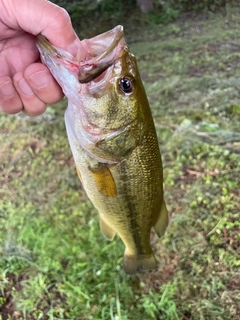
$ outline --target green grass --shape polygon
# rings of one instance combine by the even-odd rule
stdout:
[[[86,197],[77,176],[65,132],[63,117],[66,101],[50,107],[44,115],[33,119],[20,115],[12,116],[0,115],[0,304],[0,319],[76,319],[149,320],[153,319],[168,320],[236,320],[240,318],[240,235],[239,231],[240,193],[239,181],[240,173],[240,80],[239,56],[240,22],[239,9],[235,8],[222,15],[189,17],[185,15],[173,24],[162,26],[149,26],[142,30],[127,32],[127,38],[137,59],[151,105],[163,158],[165,198],[171,217],[171,223],[165,236],[160,240],[155,236],[152,243],[160,265],[157,271],[132,277],[125,275],[122,269],[123,244],[118,237],[112,242],[107,242],[100,233],[96,211]]]

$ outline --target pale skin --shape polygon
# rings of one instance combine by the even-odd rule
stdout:
[[[62,48],[74,54],[76,53],[78,39],[72,27],[69,16],[65,10],[46,0],[0,0],[0,111],[9,114],[14,114],[22,111],[29,116],[36,116],[41,114],[45,111],[47,104],[51,104],[60,101],[63,97],[63,92],[50,73],[46,66],[41,63],[39,53],[35,43],[37,35],[41,33],[54,45]]]

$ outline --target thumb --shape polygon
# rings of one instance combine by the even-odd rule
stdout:
[[[10,0],[4,1],[5,3],[5,7],[9,7],[9,14],[16,19],[16,24],[23,30],[34,35],[42,34],[54,45],[62,48],[68,50],[74,46],[79,40],[76,34],[73,29],[71,22],[70,17],[66,10],[56,5],[49,1],[43,0]]]

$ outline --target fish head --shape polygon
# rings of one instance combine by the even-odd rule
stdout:
[[[141,141],[144,118],[142,111],[142,104],[147,103],[147,99],[138,70],[136,60],[134,56],[130,51],[125,41],[122,26],[118,26],[113,29],[94,38],[82,40],[79,44],[79,49],[76,57],[61,49],[54,47],[42,36],[38,36],[37,43],[42,59],[62,88],[69,102],[69,105],[65,115],[65,119],[68,133],[82,148],[92,156],[103,162],[112,163],[119,162],[132,152]]]

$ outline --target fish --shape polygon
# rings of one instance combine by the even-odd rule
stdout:
[[[42,35],[38,35],[36,42],[42,61],[48,68],[61,87],[68,100],[68,104],[65,114],[65,121],[68,138],[79,178],[88,197],[99,213],[100,230],[107,240],[112,240],[117,233],[125,245],[123,261],[123,270],[130,275],[157,268],[157,261],[150,242],[151,229],[154,229],[158,237],[163,237],[169,222],[169,218],[163,194],[163,172],[161,156],[154,123],[146,93],[141,79],[136,60],[125,41],[123,26],[119,25],[109,31],[89,39],[79,40],[78,51],[75,57],[63,49],[55,47]]]

